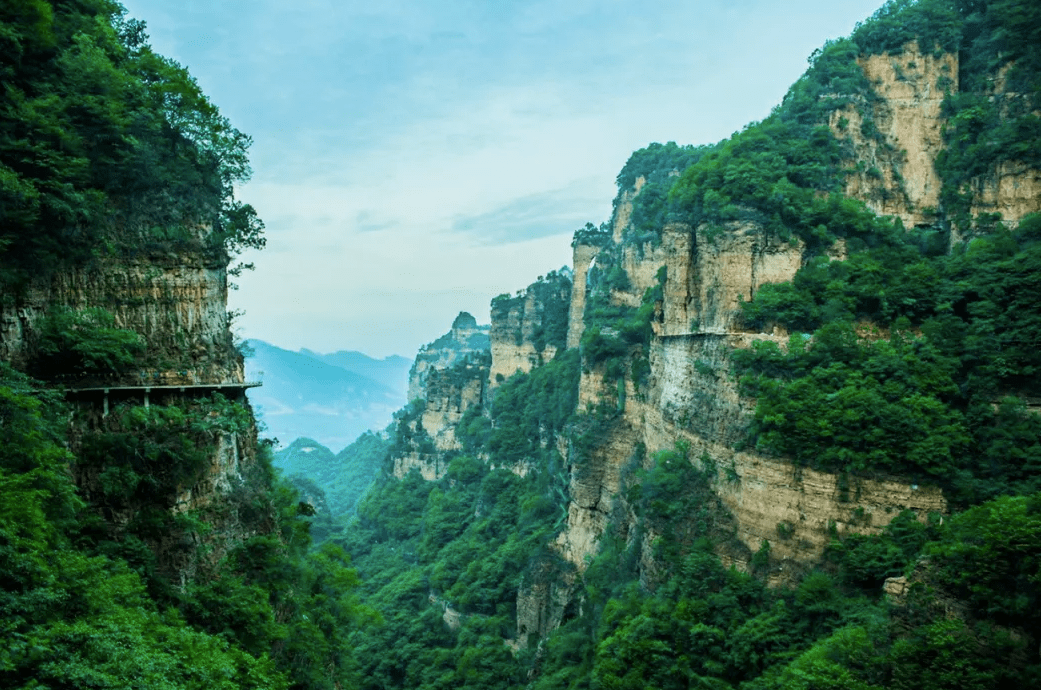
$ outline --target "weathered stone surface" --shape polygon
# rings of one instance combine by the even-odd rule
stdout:
[[[517,637],[511,646],[516,650],[527,648],[531,642],[543,639],[561,624],[565,612],[572,599],[575,576],[572,570],[559,567],[556,563],[550,561],[535,563],[518,591],[517,600]]]
[[[22,298],[0,301],[0,358],[21,366],[31,354],[35,323],[51,309],[64,308],[77,310],[100,307],[114,315],[116,327],[137,332],[145,341],[147,370],[129,373],[127,383],[138,383],[142,379],[155,384],[241,382],[244,376],[242,361],[233,345],[227,308],[227,278],[225,266],[188,255],[107,262],[57,273],[49,282],[31,285]]]
[[[956,54],[943,53],[938,56],[931,51],[920,52],[917,42],[911,42],[898,54],[871,55],[857,60],[879,98],[866,107],[881,139],[866,137],[861,130],[863,119],[856,106],[851,105],[833,114],[829,124],[839,138],[849,137],[856,155],[857,169],[847,177],[845,194],[862,200],[879,214],[899,216],[906,227],[933,224],[942,184],[934,166],[935,157],[943,149],[941,108],[947,90],[958,92],[958,58]],[[838,127],[843,118],[848,124]]]
[[[586,298],[587,278],[590,265],[600,248],[590,245],[579,244],[574,247],[573,254],[573,281],[569,312],[568,332],[566,345],[568,349],[575,348],[579,345],[584,328],[583,318]]]
[[[488,383],[492,389],[517,372],[526,373],[552,359],[566,344],[570,303],[574,297],[571,269],[565,269],[559,273],[555,271],[529,286],[515,298],[497,298],[492,302],[491,319],[491,344],[492,360]]]
[[[461,312],[453,322],[449,332],[422,348],[417,355],[409,374],[408,395],[409,402],[423,397],[427,378],[432,371],[447,369],[474,353],[487,352],[490,346],[489,333],[489,326],[478,325],[475,318],[467,312]]]

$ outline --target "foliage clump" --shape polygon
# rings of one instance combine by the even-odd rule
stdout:
[[[224,118],[182,66],[155,53],[148,44],[143,22],[126,18],[124,8],[110,0],[62,3],[30,0],[3,5],[0,21],[4,26],[0,78],[6,89],[0,115],[5,125],[0,136],[0,243],[4,258],[0,283],[10,288],[59,269],[114,254],[132,256],[168,247],[214,252],[225,259],[246,248],[263,246],[262,224],[252,207],[235,199],[233,186],[251,175],[246,152],[251,141]]]
[[[112,314],[100,308],[92,308],[79,311],[64,309],[53,309],[36,323],[34,357],[29,368],[38,378],[51,381],[77,382],[110,380],[128,372],[136,365],[145,350],[145,344],[137,333],[117,327]]]

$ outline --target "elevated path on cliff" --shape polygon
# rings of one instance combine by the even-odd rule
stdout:
[[[214,392],[223,392],[230,393],[232,397],[241,399],[247,389],[262,386],[261,381],[185,383],[160,384],[156,383],[128,384],[97,384],[65,386],[61,388],[67,396],[82,399],[101,399],[103,406],[103,414],[107,416],[110,408],[110,399],[140,398],[146,408],[150,406],[153,395],[162,396],[173,394],[189,395],[201,397]]]

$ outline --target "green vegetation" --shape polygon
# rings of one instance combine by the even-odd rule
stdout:
[[[257,463],[240,466],[241,477],[222,500],[184,512],[172,505],[182,488],[195,486],[208,470],[221,440],[236,437],[241,448],[251,436],[252,420],[246,408],[219,397],[148,408],[122,405],[91,429],[88,418],[76,422],[81,433],[69,444],[67,422],[70,410],[29,379],[0,364],[0,573],[0,606],[6,643],[0,653],[0,684],[9,688],[39,687],[38,682],[69,688],[120,687],[143,682],[154,688],[198,688],[202,683],[220,688],[331,688],[352,680],[355,663],[346,637],[372,617],[352,595],[359,582],[345,552],[328,543],[311,552],[308,514],[295,491],[276,483],[267,448],[261,447]],[[187,567],[197,575],[181,584],[178,573]]]
[[[890,235],[885,245],[852,254],[846,262],[816,260],[801,269],[791,283],[764,287],[754,301],[744,306],[745,319],[763,328],[776,322],[794,331],[787,353],[768,341],[734,355],[745,393],[758,397],[753,441],[760,449],[780,453],[817,468],[861,474],[896,473],[946,486],[961,503],[970,504],[1004,493],[1031,493],[1040,489],[1041,419],[1027,411],[1022,398],[1038,387],[1041,364],[1035,344],[1041,340],[1036,313],[1041,300],[1041,216],[1027,216],[1012,233],[1000,227],[949,255],[929,255],[929,238],[921,234]],[[857,332],[855,321],[890,331],[888,335]]]
[[[141,338],[136,333],[115,327],[115,318],[100,307],[81,311],[54,309],[36,323],[35,357],[29,368],[39,378],[54,381],[78,382],[111,379],[134,368],[145,349]]]
[[[436,481],[390,473],[394,457],[436,455],[418,400],[398,412],[386,438],[368,433],[339,455],[286,455],[289,480],[280,482],[246,408],[220,396],[98,409],[66,406],[37,382],[0,364],[0,683],[3,687],[312,688],[741,688],[1029,688],[1041,684],[1037,631],[1041,626],[1041,419],[1031,396],[1041,383],[1041,215],[1008,229],[994,217],[969,218],[971,187],[1004,161],[1038,165],[1039,10],[1011,0],[895,0],[845,38],[827,43],[773,114],[716,146],[653,145],[634,154],[618,177],[621,192],[646,179],[620,245],[605,226],[586,225],[574,240],[597,246],[581,347],[565,351],[570,281],[554,271],[519,296],[495,299],[496,315],[518,309],[531,296],[539,311],[536,350],[558,352],[531,372],[504,379],[484,404],[469,406],[455,430],[461,448],[438,456],[446,473]],[[0,132],[0,284],[13,287],[66,265],[164,250],[227,253],[262,243],[253,210],[232,199],[232,184],[246,174],[245,138],[226,123],[182,68],[150,52],[142,30],[108,0],[19,1],[0,8],[0,78],[6,90]],[[653,320],[667,280],[664,267],[635,308],[622,250],[656,242],[672,219],[702,225],[711,242],[738,223],[755,222],[776,238],[806,245],[810,258],[790,283],[764,286],[741,310],[746,327],[789,331],[787,348],[766,342],[732,354],[742,392],[757,404],[747,444],[836,476],[850,525],[887,524],[873,535],[844,532],[833,522],[826,556],[816,565],[779,560],[816,526],[782,521],[749,549],[720,497],[749,479],[682,444],[650,457],[640,445],[620,470],[619,494],[596,503],[608,525],[593,556],[577,570],[554,544],[572,509],[572,487],[598,486],[596,455],[621,427],[628,381],[643,396],[649,377]],[[874,96],[855,58],[898,49],[915,37],[925,52],[958,49],[962,92],[946,99],[948,152],[937,163],[945,185],[936,227],[908,231],[839,193],[851,164],[847,118],[835,134],[826,124],[837,107],[857,108],[863,136],[882,140],[870,117]],[[31,373],[57,383],[115,378],[138,366],[145,346],[103,310],[54,311],[39,322]],[[872,515],[852,503],[862,478],[894,476],[907,483],[940,485],[951,503],[950,515]],[[430,378],[448,385],[487,376],[487,355],[476,355]],[[618,398],[578,410],[581,372],[599,374]],[[689,364],[706,381],[728,375],[697,359]],[[1002,68],[1006,95],[991,94],[988,79]],[[904,578],[905,592],[883,598],[888,578]],[[205,501],[207,483],[222,483],[221,501]],[[845,261],[825,256],[837,239],[844,239]],[[950,248],[951,225],[971,238]],[[792,586],[767,587],[779,575]]]
[[[98,524],[71,479],[67,466],[75,460],[64,447],[65,410],[51,395],[35,389],[33,382],[0,364],[0,499],[0,606],[5,644],[0,652],[0,685],[12,688],[40,687],[40,683],[70,688],[113,687],[136,682],[164,688],[197,688],[200,683],[220,688],[287,688],[287,680],[270,658],[270,648],[249,654],[219,635],[190,626],[180,612],[151,598],[139,573],[122,558],[106,553],[105,543],[96,541],[91,529]],[[128,538],[122,544],[129,549],[135,540]]]
[[[123,7],[110,0],[63,2],[19,0],[1,8],[0,77],[6,92],[0,109],[0,248],[4,252],[0,283],[8,289],[71,264],[76,265],[111,254],[134,255],[160,247],[217,251],[226,256],[263,244],[262,225],[251,206],[235,200],[233,186],[250,175],[246,151],[251,140],[229,124],[182,66],[151,51],[143,23],[125,18]]]
[[[517,312],[517,326],[512,334],[517,346],[523,342],[522,321],[533,320],[537,325],[532,337],[533,343],[537,352],[542,353],[548,346],[560,351],[566,347],[569,309],[572,286],[568,271],[551,271],[544,276],[539,276],[537,281],[513,297],[507,294],[500,295],[493,299],[491,305],[492,319],[501,323],[511,322],[507,315],[511,312]],[[530,300],[536,310],[536,314],[525,314],[526,304]]]
[[[304,485],[313,485],[315,495],[321,494],[327,502],[327,506],[332,517],[349,517],[356,512],[357,505],[378,473],[390,444],[383,436],[368,431],[336,455],[311,439],[301,438],[275,454],[274,463],[290,481],[304,492]],[[299,483],[302,478],[309,484]]]

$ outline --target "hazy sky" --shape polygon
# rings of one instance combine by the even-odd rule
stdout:
[[[154,48],[187,66],[204,90],[239,129],[253,136],[253,178],[238,195],[255,206],[267,225],[268,249],[245,258],[257,264],[231,296],[231,308],[246,310],[237,322],[240,334],[292,349],[360,350],[376,357],[396,353],[412,357],[420,346],[445,332],[456,314],[465,309],[487,323],[489,301],[571,261],[570,235],[587,221],[599,224],[610,216],[615,177],[632,151],[653,142],[711,143],[766,115],[805,68],[807,56],[827,39],[846,35],[881,4],[881,0],[660,0],[656,2],[577,0],[494,2],[474,0],[178,0],[122,0],[132,16],[146,21]]]

